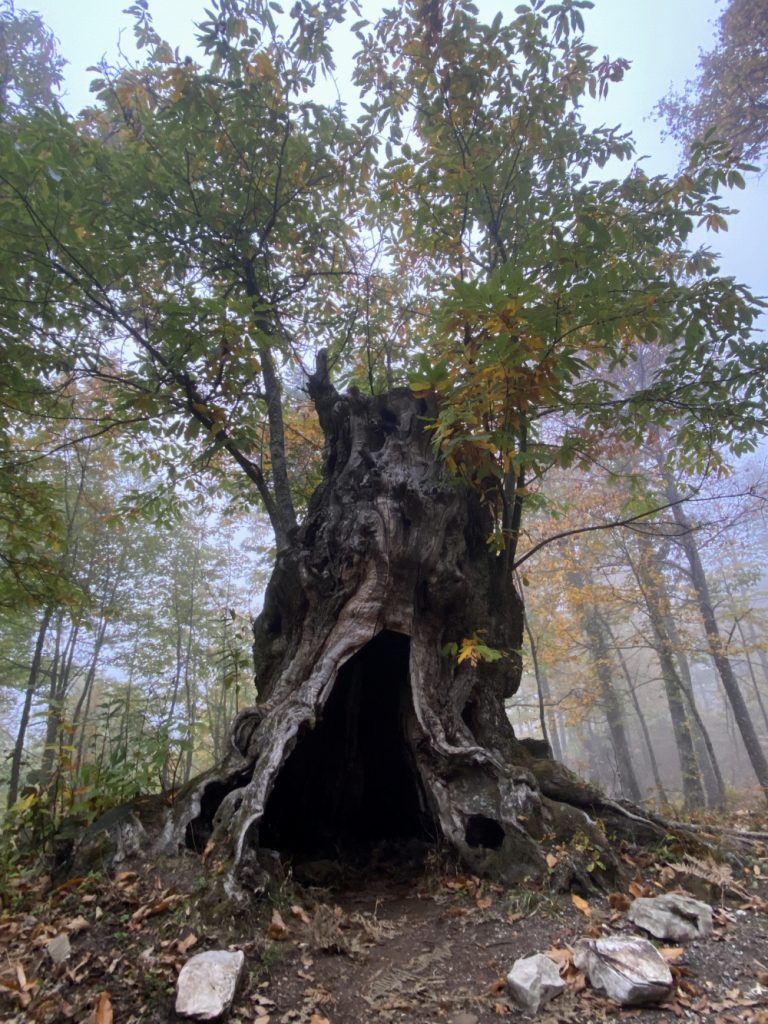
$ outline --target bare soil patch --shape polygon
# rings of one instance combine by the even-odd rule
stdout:
[[[182,964],[194,953],[219,947],[243,949],[249,970],[229,1020],[263,1024],[483,1024],[521,1017],[507,997],[503,979],[516,957],[549,951],[570,981],[569,990],[538,1015],[545,1024],[587,1024],[619,1017],[644,1022],[685,1021],[768,1024],[768,849],[759,846],[726,885],[719,866],[686,868],[650,853],[627,849],[621,854],[631,880],[627,892],[579,897],[535,887],[505,889],[461,871],[432,864],[417,874],[384,863],[377,871],[331,874],[332,884],[311,886],[288,880],[252,906],[238,908],[223,900],[195,854],[132,865],[111,878],[97,873],[54,885],[46,878],[19,879],[13,899],[0,918],[0,1020],[124,1024],[177,1020],[174,1010],[175,981]],[[716,906],[716,928],[712,938],[664,950],[677,981],[671,1001],[655,1009],[622,1009],[590,990],[570,963],[570,950],[581,937],[633,931],[624,913],[631,897],[673,890],[683,883]],[[46,945],[62,933],[68,936],[71,954],[60,964],[53,963]]]

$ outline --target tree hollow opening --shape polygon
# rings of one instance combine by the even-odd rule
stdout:
[[[261,824],[259,844],[299,860],[331,858],[364,863],[388,846],[394,851],[405,848],[409,842],[434,843],[438,829],[426,802],[406,729],[414,714],[409,675],[410,638],[387,630],[379,634],[343,665],[314,730],[301,736],[274,783]]]

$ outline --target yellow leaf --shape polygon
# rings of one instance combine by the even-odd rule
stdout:
[[[107,992],[102,992],[99,996],[91,1018],[93,1024],[113,1024],[113,1011],[110,997]]]
[[[583,914],[587,917],[592,917],[592,910],[587,901],[581,897],[574,893],[575,894],[571,894],[571,899],[574,906]]]

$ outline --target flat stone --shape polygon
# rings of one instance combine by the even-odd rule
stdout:
[[[638,937],[611,936],[594,940],[583,940],[576,948],[573,959],[574,965],[585,973],[591,985],[621,1005],[643,1005],[661,1002],[672,992],[673,979],[669,966],[649,941]]]
[[[515,961],[507,977],[507,983],[512,999],[526,1012],[534,1014],[543,1006],[562,992],[566,986],[555,963],[543,954],[538,954]]]
[[[231,952],[217,950],[197,954],[184,964],[177,981],[176,1014],[198,1020],[216,1020],[224,1016],[230,1009],[242,974],[245,958],[242,951]]]
[[[46,944],[46,951],[54,964],[60,964],[71,955],[71,945],[68,937],[65,933],[61,933],[52,939]]]
[[[677,894],[667,894],[652,898],[638,898],[631,905],[628,911],[628,918],[634,924],[660,939],[685,942],[709,936],[713,929],[712,909],[708,904],[688,896]]]

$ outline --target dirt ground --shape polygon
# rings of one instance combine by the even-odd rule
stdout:
[[[326,885],[302,886],[288,878],[255,906],[235,909],[218,898],[198,856],[188,853],[172,860],[131,864],[111,878],[96,873],[54,885],[47,878],[19,879],[0,920],[0,1020],[108,1024],[174,1021],[175,980],[182,965],[192,954],[208,949],[243,949],[248,973],[228,1019],[255,1024],[483,1024],[522,1017],[505,992],[504,977],[516,958],[544,951],[557,961],[570,987],[538,1015],[543,1024],[584,1024],[617,1018],[645,1021],[768,1022],[768,848],[757,845],[745,864],[732,872],[713,861],[662,858],[659,852],[623,851],[628,882],[624,892],[572,896],[533,886],[510,890],[477,879],[434,859],[414,875],[386,863],[378,871],[341,877],[330,868]],[[582,937],[634,931],[624,914],[633,896],[657,894],[682,887],[714,904],[716,927],[712,937],[682,947],[659,944],[677,979],[674,996],[660,1008],[623,1010],[588,988],[569,960],[573,945]],[[71,953],[54,965],[46,944],[65,933]]]

